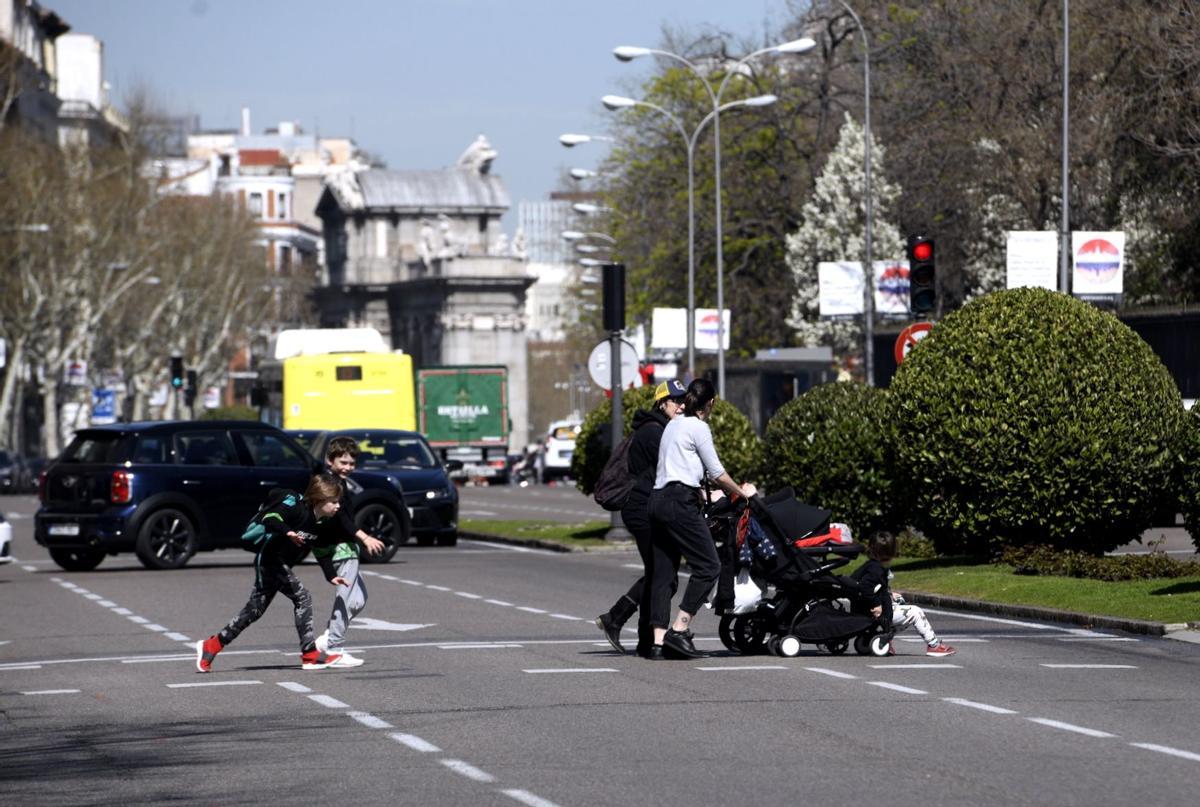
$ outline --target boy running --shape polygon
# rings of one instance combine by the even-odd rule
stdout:
[[[343,486],[337,476],[322,472],[311,479],[302,498],[290,492],[257,518],[268,534],[255,557],[255,584],[248,601],[239,614],[218,633],[196,643],[198,671],[209,673],[215,656],[247,627],[261,617],[278,592],[282,592],[294,605],[296,627],[300,642],[302,667],[307,671],[332,666],[338,659],[337,655],[318,650],[313,636],[312,597],[290,568],[302,559],[314,537],[311,533],[334,516],[339,510]],[[346,581],[335,574],[333,563],[319,560],[327,580],[336,585],[344,585]]]

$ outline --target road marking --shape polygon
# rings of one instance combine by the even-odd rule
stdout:
[[[87,599],[94,601],[98,601],[104,599],[103,596],[95,593],[89,593],[83,596]]]
[[[302,684],[295,682],[277,682],[278,686],[296,693],[309,693],[313,691],[310,688]]]
[[[0,665],[0,670],[7,671],[37,670],[42,669],[41,665],[31,664],[33,665]]]
[[[512,607],[513,603],[508,602],[500,600],[492,599],[487,599],[483,601],[486,603],[504,607]]]
[[[112,608],[116,607],[116,604],[109,600],[101,599],[97,600],[97,604],[108,608]]]
[[[30,565],[23,565],[22,568],[25,571],[29,572],[33,572],[37,571],[37,567]]]
[[[1056,640],[1062,642],[1137,642],[1141,640],[1131,637],[1096,636],[1098,637],[1056,637]]]
[[[943,701],[950,703],[996,714],[1006,715],[1019,714],[1014,710],[1008,709],[987,704],[960,698],[942,698]]]
[[[163,635],[167,638],[177,641],[187,643],[192,643],[191,639],[185,635],[175,632],[168,632]]]
[[[463,541],[460,543],[467,543],[507,550],[513,552],[528,553],[559,554],[559,553],[544,549],[497,543],[472,539]]]
[[[475,781],[487,783],[494,782],[495,777],[461,760],[455,759],[442,759],[438,761],[451,770],[459,774]]]
[[[507,789],[500,792],[529,807],[559,807],[557,804],[537,796],[525,790],[519,789]]]
[[[125,616],[129,616],[133,612],[126,608],[122,607],[117,607],[112,609],[114,613],[120,615]]]
[[[424,586],[424,584],[418,581],[408,579],[404,579],[400,578],[399,582],[409,585],[414,586]]]
[[[753,670],[785,670],[789,668],[782,665],[738,665],[734,666],[703,666],[697,667],[694,669],[705,671],[730,671]]]
[[[882,681],[870,681],[868,684],[882,688],[907,694],[918,695],[928,695],[927,691]]]
[[[832,677],[846,679],[856,679],[858,676],[830,669],[817,667],[806,667],[805,669],[812,672],[830,676]]]
[[[32,696],[41,695],[72,694],[76,694],[82,691],[78,689],[51,689],[49,690],[23,691],[19,694]]]
[[[497,512],[485,510],[468,509],[464,510],[460,510],[460,516],[466,515],[475,516],[495,516],[499,514]]]
[[[263,683],[258,680],[233,680],[231,681],[211,681],[195,683],[166,684],[167,688],[192,688],[209,687],[230,686],[257,685]]]
[[[131,614],[127,616],[128,620],[138,624],[149,624],[150,620],[135,614]]]
[[[971,637],[949,636],[940,636],[941,640],[945,643],[952,644],[985,643],[989,643],[990,639]],[[924,639],[918,636],[913,637],[898,637],[893,640],[897,642],[926,644]]]
[[[555,613],[551,613],[550,616],[557,619],[572,621],[582,621],[586,622],[590,620],[570,615]]]
[[[545,614],[549,613],[546,610],[527,606],[517,606],[516,608],[517,610],[535,614]]]
[[[1042,663],[1040,666],[1053,669],[1138,669],[1136,665],[1114,664],[1070,664]]]
[[[392,575],[382,574],[378,575],[383,579],[395,582],[400,579]]]
[[[1068,723],[1044,718],[1028,717],[1026,719],[1032,722],[1050,727],[1098,738],[1112,738],[1116,736],[1110,733],[1096,730]]]
[[[153,631],[163,633],[165,633],[169,630],[165,627],[155,623],[150,623],[142,625],[147,629]]]
[[[1131,746],[1166,754],[1194,761],[1200,762],[1200,754],[1151,743],[1130,743]]]
[[[447,592],[452,590],[448,587],[430,584],[426,584],[426,587],[431,590]]]
[[[475,643],[471,644],[455,644],[437,645],[438,649],[447,650],[476,649],[511,648],[519,648],[523,646],[515,643]]]
[[[368,713],[358,712],[349,712],[348,716],[365,726],[374,729],[389,729],[394,727],[385,721],[375,716]]]
[[[940,663],[910,663],[908,664],[873,664],[868,666],[876,669],[962,669],[961,665]]]
[[[604,673],[619,672],[614,668],[536,668],[532,669],[524,669],[523,672],[531,674],[579,673]]]
[[[464,598],[476,600],[483,599],[482,595],[479,595],[467,592],[459,591],[455,591],[456,596],[464,597]]]
[[[321,694],[313,694],[308,696],[313,701],[328,708],[349,708],[348,704],[327,695]]]
[[[410,734],[400,733],[394,733],[390,735],[392,739],[413,750],[424,753],[437,753],[441,751],[440,748],[419,737]]]

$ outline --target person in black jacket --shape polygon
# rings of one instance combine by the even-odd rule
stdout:
[[[617,652],[626,652],[620,641],[621,630],[643,602],[649,602],[649,583],[653,576],[653,549],[648,504],[657,466],[660,440],[665,427],[679,412],[686,389],[679,381],[672,379],[657,386],[652,411],[640,410],[633,417],[633,439],[629,446],[628,460],[630,473],[637,480],[621,513],[624,524],[634,536],[645,572],[610,609],[596,619],[596,623]],[[653,646],[650,609],[640,609],[637,653],[647,658]]]
[[[272,491],[274,502],[255,518],[268,532],[255,557],[255,583],[249,599],[238,615],[219,632],[196,644],[198,671],[209,673],[215,656],[247,627],[261,617],[277,593],[282,592],[294,605],[296,627],[300,642],[302,669],[322,669],[331,665],[338,656],[317,650],[314,636],[311,595],[290,568],[302,559],[317,539],[314,534],[323,523],[337,514],[342,490],[341,480],[326,471],[311,478],[303,497],[289,491]],[[326,557],[317,559],[327,579],[333,585],[345,585],[347,581],[337,576],[331,560]]]
[[[893,576],[889,567],[899,551],[896,537],[891,532],[881,531],[871,535],[867,543],[868,561],[850,576],[866,585],[868,591],[878,585],[878,590],[855,607],[855,611],[872,615],[897,632],[913,626],[926,642],[926,655],[933,657],[946,657],[955,654],[955,649],[939,638],[926,617],[924,610],[915,605],[908,605],[899,594],[890,590],[890,582]],[[889,646],[888,655],[896,655],[893,647]]]

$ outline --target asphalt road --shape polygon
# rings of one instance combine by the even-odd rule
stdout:
[[[63,573],[31,541],[29,519],[16,518],[15,563],[0,568],[0,799],[17,804],[254,804],[311,801],[369,805],[675,805],[782,804],[1193,805],[1200,774],[1200,645],[1055,625],[938,611],[930,618],[959,654],[947,659],[927,659],[916,636],[903,636],[892,659],[836,656],[809,647],[796,659],[718,655],[706,660],[653,663],[612,653],[591,622],[635,577],[633,552],[560,554],[468,541],[453,549],[404,548],[389,565],[367,567],[371,601],[350,633],[350,648],[367,662],[357,670],[300,670],[290,607],[282,599],[217,658],[212,675],[196,673],[191,643],[214,632],[239,609],[252,583],[248,554],[233,550],[201,556],[178,572],[146,572],[131,555],[108,559],[93,573]],[[313,564],[299,570],[323,611],[333,593]],[[698,618],[699,645],[719,650],[711,614]],[[0,507],[20,515],[32,510],[32,499],[3,498]]]

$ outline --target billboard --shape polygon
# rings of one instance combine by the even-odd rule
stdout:
[[[1058,234],[1052,231],[1008,231],[1006,242],[1006,289],[1030,287],[1048,289],[1053,291],[1058,289],[1058,275],[1059,241]]]
[[[1123,265],[1125,246],[1125,234],[1121,232],[1103,232],[1081,231],[1072,233],[1072,291],[1075,296],[1086,299],[1115,301],[1123,293]]]

